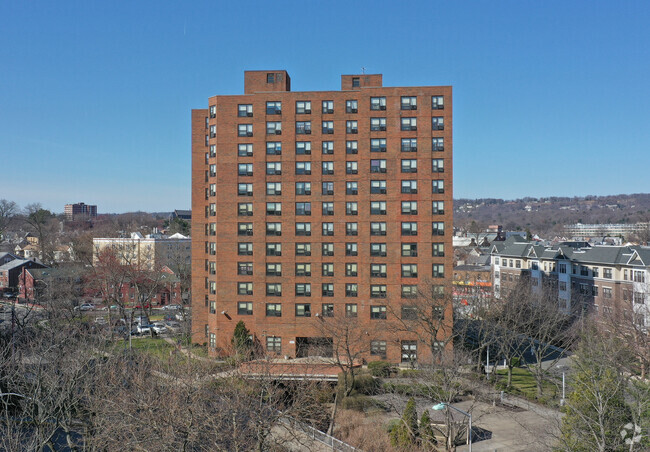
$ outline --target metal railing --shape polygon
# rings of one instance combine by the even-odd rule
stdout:
[[[350,452],[362,452],[362,451],[328,434],[308,425],[289,417],[281,416],[279,421],[282,423],[293,428],[298,428],[314,440],[321,442],[335,451]]]

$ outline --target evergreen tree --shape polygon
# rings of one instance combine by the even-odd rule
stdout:
[[[420,419],[419,432],[421,447],[426,450],[433,449],[437,442],[435,438],[435,434],[433,429],[431,426],[431,420],[430,415],[428,410],[424,410]]]
[[[418,423],[416,405],[414,399],[410,398],[407,403],[400,422],[391,432],[391,442],[394,447],[404,448],[407,449],[416,444],[418,433]]]
[[[235,354],[248,358],[251,354],[253,342],[252,341],[250,331],[246,327],[244,322],[240,320],[236,325],[233,335],[232,342],[233,347]]]

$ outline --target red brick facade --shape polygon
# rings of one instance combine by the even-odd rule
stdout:
[[[400,312],[403,285],[435,284],[450,288],[452,271],[452,87],[382,87],[382,75],[342,75],[342,91],[291,92],[289,75],[282,71],[251,71],[245,73],[245,95],[211,96],[207,109],[192,110],[192,246],[193,340],[227,350],[236,323],[241,319],[264,346],[269,337],[278,337],[278,353],[295,357],[297,337],[319,337],[319,316],[330,316],[332,304],[334,317],[346,315],[346,305],[355,305],[360,327],[369,329],[368,340],[385,340],[387,360],[400,362],[402,341],[416,336],[390,334],[391,312]],[[267,303],[281,305],[281,316],[267,315]],[[409,244],[417,246],[417,255],[404,255],[401,248]],[[267,290],[267,284],[282,284],[280,297]],[[301,316],[300,304],[310,304],[311,317]],[[301,284],[310,284],[310,296],[300,296]],[[397,306],[382,320],[381,306]],[[296,252],[303,243],[311,246],[310,254]],[[409,275],[410,269],[408,264],[417,264],[417,275]],[[281,253],[268,249],[268,244],[280,245]],[[269,223],[280,223],[281,232],[275,231]],[[352,295],[350,284],[357,284],[356,297]],[[274,143],[280,143],[281,152],[273,151]],[[266,102],[280,102],[269,109]],[[301,228],[311,226],[310,236]],[[309,202],[310,214],[302,214],[306,207]],[[275,106],[281,106],[281,113],[274,113]],[[451,302],[446,315],[451,319]],[[281,215],[272,210],[281,206]]]

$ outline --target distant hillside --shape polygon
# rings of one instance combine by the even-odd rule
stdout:
[[[469,225],[473,220],[483,227],[492,224],[501,224],[506,230],[529,229],[534,233],[549,235],[555,233],[561,234],[564,224],[583,223],[633,223],[650,221],[650,193],[640,194],[604,196],[570,197],[526,198],[513,200],[493,199],[458,199],[454,201],[454,225],[460,227]]]

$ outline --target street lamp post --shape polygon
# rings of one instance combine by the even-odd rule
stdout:
[[[469,452],[473,451],[472,450],[472,417],[471,413],[466,412],[453,406],[448,403],[444,402],[440,402],[432,407],[433,410],[438,411],[442,410],[446,408],[448,409],[450,408],[468,417],[469,421],[467,439],[467,443],[469,447]]]

